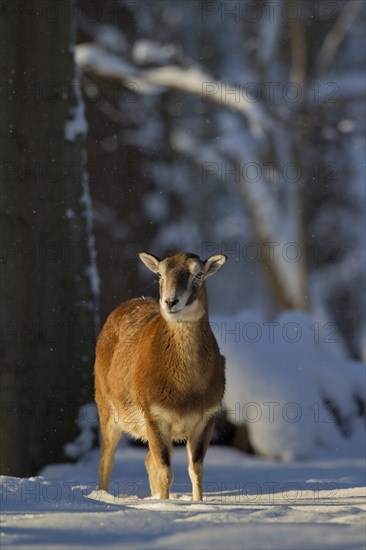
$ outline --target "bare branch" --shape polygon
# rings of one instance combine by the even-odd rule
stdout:
[[[307,64],[307,51],[304,27],[301,21],[296,20],[289,23],[289,31],[291,43],[291,64],[289,82],[296,82],[303,89],[304,89]]]
[[[336,21],[334,25],[325,38],[320,50],[317,65],[316,72],[318,75],[324,73],[329,67],[346,35],[355,20],[365,5],[363,1],[357,0],[349,0],[345,5],[344,9]]]
[[[259,42],[261,46],[257,52],[258,59],[263,67],[267,67],[275,58],[281,43],[281,34],[283,31],[283,18],[281,14],[283,10],[283,6],[284,0],[279,0],[276,4],[276,9],[274,12],[275,15],[273,19],[269,17],[262,17],[259,28]]]

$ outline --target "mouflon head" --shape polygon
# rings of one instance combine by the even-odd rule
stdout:
[[[160,305],[161,313],[167,321],[197,321],[204,315],[207,306],[206,301],[205,283],[206,279],[217,272],[225,262],[227,257],[223,255],[214,255],[203,261],[195,254],[182,252],[170,254],[162,260],[151,254],[142,252],[138,255],[142,261],[150,270],[158,275],[160,284]]]

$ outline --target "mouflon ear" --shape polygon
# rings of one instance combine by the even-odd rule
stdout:
[[[159,266],[160,260],[152,254],[142,252],[138,254],[141,260],[146,266],[148,269],[155,273],[157,273],[159,269]]]
[[[205,277],[208,277],[214,274],[223,266],[227,259],[227,256],[223,255],[215,255],[210,257],[204,262],[205,270]]]

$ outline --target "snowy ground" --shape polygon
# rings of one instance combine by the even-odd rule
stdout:
[[[46,467],[41,477],[26,479],[1,477],[2,522],[0,544],[2,549],[93,549],[129,548],[187,549],[292,549],[335,549],[360,550],[365,548],[365,461],[361,459],[322,459],[299,462],[274,462],[246,456],[226,447],[210,448],[207,456],[204,486],[205,494],[203,503],[192,503],[184,448],[176,448],[174,456],[175,477],[171,501],[150,500],[144,464],[145,450],[121,445],[116,454],[116,465],[112,477],[111,492],[119,497],[96,492],[98,451],[94,451],[84,461],[74,465],[67,464]]]
[[[319,324],[307,314],[296,312],[283,314],[271,324],[247,312],[239,312],[236,317],[214,319],[212,325],[222,351],[227,359],[226,412],[233,423],[247,425],[252,444],[258,453],[269,459],[251,458],[229,448],[210,447],[205,463],[204,496],[203,503],[192,503],[185,448],[176,448],[174,456],[175,477],[171,501],[150,499],[144,463],[146,450],[122,444],[117,451],[111,486],[111,495],[97,491],[98,450],[88,453],[97,416],[93,404],[81,409],[79,418],[80,436],[65,447],[68,455],[87,457],[78,463],[48,466],[37,478],[24,479],[5,477],[0,478],[2,521],[0,540],[1,549],[142,549],[188,549],[360,550],[365,548],[365,481],[366,463],[365,420],[362,414],[366,392],[365,365],[350,360],[345,356],[331,326]]]

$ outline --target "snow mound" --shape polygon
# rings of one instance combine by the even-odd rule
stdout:
[[[265,322],[258,315],[245,311],[226,318],[214,318],[211,325],[219,344],[222,354],[226,357],[227,381],[224,403],[229,421],[237,425],[246,424],[252,445],[260,455],[286,460],[310,458],[330,454],[340,456],[363,456],[365,447],[365,421],[362,417],[365,407],[366,383],[366,370],[363,364],[343,357],[342,347],[333,324],[322,325],[305,312],[285,312],[272,322]]]

